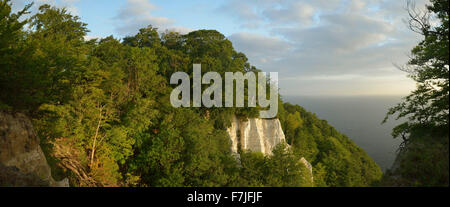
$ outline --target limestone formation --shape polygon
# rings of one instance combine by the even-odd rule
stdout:
[[[309,171],[310,175],[310,178],[312,182],[313,180],[313,171],[312,166],[303,156],[300,160],[300,162],[302,162],[306,167]]]
[[[246,150],[254,152],[260,152],[266,155],[271,155],[274,147],[279,144],[285,141],[285,136],[280,123],[279,119],[270,119],[250,118],[244,121],[238,119],[235,115],[232,120],[231,126],[227,130],[229,135],[232,143],[231,150],[233,154],[238,154],[239,150],[238,149]],[[305,165],[312,175],[312,166],[305,158],[301,158],[300,162],[304,163]],[[311,175],[311,181],[313,178]]]
[[[282,130],[281,125],[278,119],[266,119],[252,118],[245,121],[241,121],[234,117],[233,116],[232,125],[228,129],[229,134],[232,142],[232,152],[237,154],[239,145],[240,145],[241,149],[248,150],[254,152],[260,152],[264,154],[271,155],[273,148],[280,143],[285,141],[285,136]]]

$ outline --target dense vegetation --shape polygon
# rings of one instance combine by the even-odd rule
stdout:
[[[431,0],[425,11],[417,10],[411,2],[409,2],[409,26],[413,31],[423,35],[423,39],[411,52],[411,58],[406,67],[400,69],[409,73],[410,77],[417,83],[417,88],[400,103],[389,111],[385,121],[389,116],[396,115],[396,119],[407,117],[407,121],[394,128],[392,133],[394,137],[401,137],[403,141],[396,162],[391,170],[383,179],[383,185],[416,186],[449,186],[449,180],[449,56],[449,0]]]
[[[291,147],[281,144],[274,149],[273,156],[265,156],[259,153],[242,152],[239,161],[230,154],[230,140],[226,131],[233,114],[243,118],[258,116],[259,108],[173,108],[168,99],[173,88],[169,83],[170,76],[178,70],[192,75],[192,63],[202,63],[202,72],[217,71],[222,75],[226,72],[246,72],[259,70],[249,64],[245,55],[234,50],[231,42],[215,30],[198,30],[185,35],[167,31],[161,33],[151,26],[142,29],[135,35],[119,40],[111,36],[102,39],[84,40],[88,31],[85,24],[65,10],[43,5],[32,17],[24,18],[29,6],[19,13],[12,13],[9,0],[0,0],[0,107],[27,113],[32,119],[54,171],[59,177],[68,176],[74,186],[367,186],[381,178],[381,170],[366,153],[324,121],[300,107],[280,102],[278,115]],[[313,164],[314,185],[306,167],[299,161],[303,156]]]

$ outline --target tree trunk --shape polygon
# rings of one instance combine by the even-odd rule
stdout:
[[[103,109],[103,105],[101,108],[100,106],[100,111],[98,124],[96,129],[96,133],[95,134],[93,143],[92,148],[90,162],[90,167],[92,167],[94,159],[95,151],[96,147],[96,143],[100,127],[101,127],[102,115]]]

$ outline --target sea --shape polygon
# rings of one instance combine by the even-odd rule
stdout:
[[[337,130],[346,135],[356,144],[366,151],[384,172],[391,167],[395,159],[397,150],[401,141],[400,139],[394,139],[391,135],[392,129],[402,121],[397,121],[392,118],[386,124],[381,124],[389,108],[392,107],[401,101],[402,96],[283,96],[283,100],[292,104],[296,104],[302,106],[307,110],[314,113],[321,119],[327,120],[330,125],[334,126]]]

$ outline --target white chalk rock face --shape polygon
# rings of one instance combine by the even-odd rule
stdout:
[[[239,156],[238,152],[239,146],[242,150],[246,150],[254,152],[260,152],[266,155],[272,155],[272,151],[275,146],[285,141],[285,136],[280,123],[279,119],[270,119],[250,118],[246,121],[242,121],[238,119],[235,115],[232,120],[231,126],[227,130],[229,135],[232,143],[231,150],[233,155],[237,155],[238,158]],[[311,176],[310,178],[313,182],[312,170],[312,166],[306,159],[302,157],[299,161],[306,166]]]
[[[240,136],[239,123],[238,119],[234,116],[231,122],[231,126],[227,129],[227,131],[230,137],[231,141],[231,149],[232,153],[238,153],[238,137]]]
[[[233,153],[238,153],[239,143],[242,150],[248,150],[254,152],[260,152],[267,155],[271,155],[274,147],[280,143],[285,141],[285,136],[282,130],[280,122],[278,119],[268,119],[250,118],[246,121],[241,121],[234,117],[233,116],[232,125],[227,130],[229,134],[232,144],[231,149]]]

